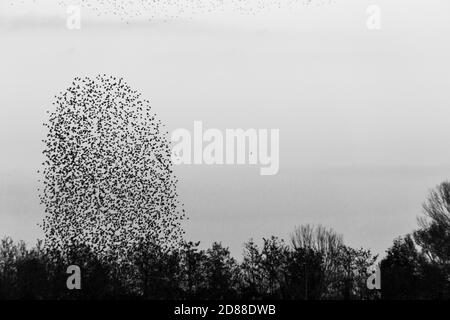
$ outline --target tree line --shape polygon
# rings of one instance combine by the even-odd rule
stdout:
[[[363,248],[353,248],[344,244],[342,236],[331,229],[322,226],[302,225],[296,228],[288,241],[273,236],[262,239],[261,245],[252,240],[244,244],[242,260],[237,261],[221,243],[215,242],[207,249],[201,249],[199,242],[182,242],[176,246],[167,247],[161,246],[152,241],[141,241],[119,258],[115,255],[100,255],[86,245],[80,244],[70,246],[63,252],[45,247],[40,240],[33,248],[27,248],[23,241],[15,242],[10,238],[4,238],[0,244],[0,299],[248,299],[252,300],[271,299],[311,300],[330,299],[450,299],[450,270],[449,266],[450,250],[450,183],[446,182],[433,189],[424,205],[424,216],[418,219],[418,228],[410,234],[395,239],[382,258]],[[67,290],[66,283],[68,265],[78,265],[81,270],[81,290]],[[370,268],[379,265],[381,272],[381,290],[369,290],[366,284]]]

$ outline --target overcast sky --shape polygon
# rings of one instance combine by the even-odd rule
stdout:
[[[74,77],[104,73],[120,76],[151,101],[155,111],[171,131],[177,128],[192,129],[194,120],[202,120],[206,128],[280,128],[280,172],[274,176],[260,176],[258,167],[247,166],[176,166],[176,172],[180,179],[179,192],[190,219],[185,225],[190,239],[200,240],[207,246],[215,239],[230,247],[234,255],[240,255],[243,241],[275,234],[286,238],[296,225],[304,223],[322,223],[343,233],[347,244],[368,247],[381,254],[391,243],[393,238],[413,230],[428,190],[450,176],[450,44],[450,2],[442,0],[352,1],[299,1],[300,5],[243,12],[236,9],[188,14],[172,19],[154,12],[149,22],[145,12],[139,19],[107,15],[96,17],[96,12],[83,7],[81,30],[71,31],[65,27],[65,8],[50,1],[0,1],[0,234],[30,241],[43,235],[36,223],[42,220],[43,209],[39,204],[37,192],[45,117],[54,95],[65,89]],[[366,9],[371,3],[381,7],[381,30],[368,30]]]

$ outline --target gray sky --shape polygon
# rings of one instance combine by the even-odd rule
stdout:
[[[179,192],[191,219],[186,224],[188,237],[208,245],[214,240],[221,241],[239,256],[244,241],[274,234],[286,238],[296,225],[304,223],[322,223],[343,233],[347,244],[368,247],[382,254],[395,237],[414,229],[421,204],[430,188],[450,177],[450,107],[450,44],[450,2],[437,0],[359,1],[336,1],[329,5],[324,1],[278,10],[274,8],[249,14],[233,11],[192,15],[164,21],[161,17],[150,21],[130,19],[129,23],[108,16],[98,18],[87,9],[83,10],[82,29],[70,32],[65,26],[65,8],[44,0],[11,5],[11,1],[0,0],[0,233],[29,241],[42,236],[37,223],[43,218],[36,191],[44,131],[42,124],[55,94],[66,88],[74,77],[102,73],[123,76],[129,84],[150,99],[155,110],[170,131],[177,128],[192,128],[194,120],[202,120],[206,128],[280,128],[280,170],[277,176],[260,176],[258,167],[242,166],[179,166],[175,168],[180,180]],[[382,30],[368,30],[366,9],[370,3],[381,7]]]

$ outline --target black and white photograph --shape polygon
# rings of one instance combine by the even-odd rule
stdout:
[[[314,308],[366,303],[370,306],[401,300],[449,301],[450,295],[450,2],[441,0],[0,0],[0,305],[22,301],[70,303],[71,308],[90,301],[112,301],[152,305],[172,320],[232,317],[236,319],[292,319],[285,314],[314,302]]]

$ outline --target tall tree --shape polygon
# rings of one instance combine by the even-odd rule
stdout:
[[[286,296],[289,299],[316,300],[320,299],[323,295],[323,281],[324,277],[323,264],[323,254],[311,248],[300,248],[302,247],[289,251],[288,254],[286,273],[286,282],[288,290]]]
[[[239,273],[238,265],[233,257],[231,257],[229,249],[225,247],[223,247],[221,243],[214,242],[211,247],[206,252],[206,259],[204,267],[204,275],[207,288],[205,292],[207,294],[206,298],[220,299],[236,297],[238,286],[237,277]]]
[[[432,189],[423,207],[425,217],[419,217],[418,222],[420,228],[413,234],[416,241],[423,249],[430,259],[436,262],[450,264],[450,182],[443,182],[433,190]]]
[[[382,299],[421,299],[444,298],[448,291],[448,280],[440,265],[432,261],[421,251],[414,241],[410,234],[405,236],[395,239],[393,244],[387,251],[387,256],[381,261],[382,291]]]
[[[340,297],[346,299],[368,299],[372,296],[366,286],[366,281],[370,274],[368,268],[373,266],[378,256],[372,254],[370,250],[366,250],[362,248],[356,249],[343,245],[340,248],[336,263],[338,267],[338,276],[334,283],[338,285],[338,292],[340,292]]]
[[[339,259],[343,245],[343,236],[332,229],[321,225],[314,226],[314,225],[307,224],[296,227],[291,236],[291,242],[295,250],[302,249],[313,250],[321,254],[322,260],[322,267],[324,274],[322,285],[322,290],[324,297],[329,296],[334,296],[337,289],[335,285],[339,280],[340,274],[338,257]]]
[[[181,250],[180,266],[182,274],[182,278],[181,285],[187,297],[192,299],[195,298],[200,298],[207,288],[204,272],[207,255],[204,250],[199,249],[200,242],[185,242]]]

